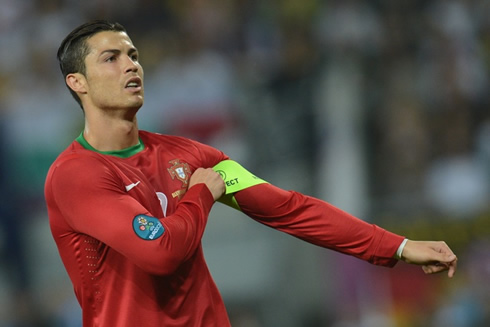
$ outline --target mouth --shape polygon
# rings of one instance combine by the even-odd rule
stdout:
[[[142,82],[141,78],[137,77],[135,77],[130,79],[126,82],[125,89],[132,90],[130,91],[136,92],[141,91],[142,87]]]

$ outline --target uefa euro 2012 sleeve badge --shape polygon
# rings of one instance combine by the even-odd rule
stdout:
[[[190,169],[187,163],[183,162],[182,161],[181,163],[179,159],[173,159],[175,160],[171,160],[168,162],[172,165],[169,169],[168,167],[167,169],[172,179],[172,180],[177,179],[182,182],[182,188],[187,188],[189,180],[191,173]]]
[[[137,236],[145,240],[154,240],[158,238],[163,235],[165,228],[157,218],[145,215],[136,215],[133,220],[133,229]]]

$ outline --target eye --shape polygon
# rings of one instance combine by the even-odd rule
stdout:
[[[133,61],[137,62],[138,60],[138,54],[133,54],[130,56]]]
[[[112,62],[116,60],[116,57],[113,55],[108,57],[103,61],[108,62]]]

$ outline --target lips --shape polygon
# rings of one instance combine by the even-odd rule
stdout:
[[[125,87],[126,89],[130,89],[136,91],[142,90],[141,89],[142,85],[142,81],[141,78],[137,77],[135,77],[130,79],[126,82]]]

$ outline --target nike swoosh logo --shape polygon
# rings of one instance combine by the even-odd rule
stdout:
[[[138,182],[130,184],[125,186],[126,191],[128,192],[133,188],[137,186],[140,182],[139,180]]]

